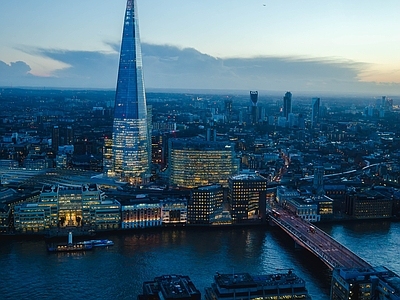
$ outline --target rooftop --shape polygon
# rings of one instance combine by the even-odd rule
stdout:
[[[160,291],[164,299],[201,299],[201,293],[197,290],[195,286],[191,280],[188,276],[176,275],[165,275],[158,277],[154,278],[154,281],[148,282],[144,282],[143,287],[143,291],[144,295],[158,295]]]

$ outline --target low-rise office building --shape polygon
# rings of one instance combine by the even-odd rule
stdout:
[[[234,176],[229,178],[228,187],[228,198],[231,209],[231,213],[233,222],[238,223],[253,220],[265,220],[267,183],[267,179],[257,173],[247,173]]]
[[[171,198],[167,199],[164,199],[160,201],[161,207],[161,217],[163,225],[186,225],[187,221],[187,199],[180,199]]]
[[[187,220],[188,224],[211,224],[211,221],[218,209],[222,208],[224,197],[224,191],[220,185],[212,185],[208,186],[200,187],[191,191],[191,196],[188,202],[188,216]]]
[[[93,228],[97,231],[106,230],[114,230],[120,228],[121,220],[121,205],[118,201],[114,200],[105,200],[100,202],[102,203],[91,205],[90,208],[90,212],[91,228]]]
[[[155,201],[143,196],[130,201],[130,203],[122,204],[121,211],[121,228],[126,229],[145,228],[158,227],[162,225],[161,212],[161,204],[159,200]]]
[[[276,196],[276,201],[279,203],[283,203],[288,200],[292,198],[298,197],[300,196],[300,192],[298,190],[287,188],[289,187],[283,186],[279,186],[277,187]]]
[[[78,229],[83,230],[100,230],[119,229],[121,222],[121,206],[119,202],[115,200],[105,200],[103,193],[96,184],[84,184],[80,186],[45,185],[42,189],[38,201],[34,203],[23,203],[15,206],[14,211],[14,228],[17,233],[42,233],[53,230],[61,230],[66,227],[70,230]]]
[[[346,213],[350,216],[356,219],[371,219],[388,218],[392,217],[393,206],[393,202],[392,198],[386,197],[378,191],[372,189],[362,192],[349,192],[346,196]]]
[[[312,198],[301,197],[298,197],[294,198],[290,198],[282,204],[286,207],[296,215],[307,221],[312,222],[316,222],[320,221],[321,217],[318,212],[318,204],[311,199]]]
[[[333,219],[334,215],[334,200],[325,195],[321,195],[323,196],[318,196],[313,198],[313,200],[317,205],[318,209],[317,213],[320,217],[320,221],[324,221]]]
[[[24,233],[40,233],[51,228],[51,206],[41,206],[37,203],[23,203],[25,204],[15,206],[14,211],[14,227],[17,232]]]

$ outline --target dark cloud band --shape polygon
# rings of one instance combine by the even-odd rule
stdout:
[[[373,83],[364,83],[359,81],[359,75],[367,66],[367,64],[331,58],[266,57],[240,58],[217,58],[200,52],[191,48],[180,48],[168,45],[155,45],[143,43],[142,47],[144,70],[146,86],[152,88],[164,88],[246,90],[252,89],[278,91],[289,90],[295,91],[348,92],[372,92],[381,93],[400,92],[400,84],[377,85]],[[38,86],[84,88],[115,88],[117,72],[119,44],[107,43],[113,51],[109,53],[85,51],[72,51],[49,49],[29,49],[30,53],[65,63],[71,67],[56,71],[49,77],[41,77],[30,75],[30,66],[23,62],[16,62],[9,65],[0,61],[0,86]]]

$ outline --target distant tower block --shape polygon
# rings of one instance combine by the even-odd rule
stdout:
[[[139,184],[148,182],[150,171],[149,139],[147,112],[145,90],[143,77],[141,47],[139,33],[139,29],[136,6],[136,0],[128,0],[126,6],[120,56],[116,93],[115,104],[113,128],[113,170],[115,175],[125,181],[129,181],[133,184]]]
[[[287,120],[289,115],[292,111],[292,93],[290,92],[286,92],[284,97],[283,100],[283,115]]]
[[[312,110],[311,123],[311,127],[314,128],[317,124],[319,122],[320,116],[320,98],[312,98]]]
[[[316,194],[324,194],[323,185],[324,167],[322,166],[318,166],[314,168],[314,173],[313,186],[314,190],[315,188]]]
[[[258,119],[258,109],[257,105],[258,99],[258,91],[250,91],[250,99],[252,104],[251,109],[251,122],[253,125],[257,123]]]
[[[55,153],[57,153],[60,145],[60,130],[59,126],[54,126],[52,130],[52,148]]]
[[[258,91],[250,91],[250,98],[253,104],[253,106],[256,106],[258,101]]]
[[[226,99],[225,102],[225,112],[226,118],[229,124],[230,121],[231,123],[232,117],[232,99]]]

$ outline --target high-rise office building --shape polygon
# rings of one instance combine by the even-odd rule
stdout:
[[[225,115],[228,123],[231,122],[232,118],[232,99],[226,99],[225,102]]]
[[[63,126],[55,125],[57,126],[53,126],[52,133],[52,148],[55,153],[57,153],[59,149],[60,146],[71,145],[75,144],[74,143],[74,132],[72,126]]]
[[[288,115],[292,112],[292,93],[290,92],[286,92],[284,97],[283,100],[283,116],[287,119],[288,119]]]
[[[64,143],[64,145],[73,145],[74,139],[74,134],[72,126],[67,126],[65,130]]]
[[[141,49],[136,0],[127,0],[122,39],[117,83],[113,127],[113,171],[114,175],[133,184],[144,183],[148,181],[150,171],[149,138],[146,100],[143,75]]]
[[[311,127],[314,128],[318,122],[320,118],[320,98],[312,98],[312,110],[311,123]]]
[[[57,153],[60,145],[60,130],[59,126],[54,126],[52,130],[52,148],[55,153]]]
[[[258,108],[257,104],[258,100],[258,91],[250,91],[251,109],[251,122],[253,125],[257,123],[258,119]]]

